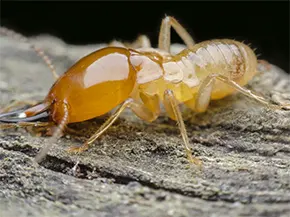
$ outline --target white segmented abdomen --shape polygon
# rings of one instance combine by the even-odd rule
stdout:
[[[198,90],[198,86],[202,83],[205,78],[211,74],[221,74],[233,80],[242,86],[248,83],[255,74],[257,65],[257,60],[253,50],[243,43],[232,40],[225,39],[221,40],[217,40],[205,41],[195,45],[192,49],[187,49],[163,63],[164,73],[164,81],[173,84],[177,84],[174,87],[175,91],[180,93],[179,99],[182,101],[186,100],[191,96],[187,92],[186,97],[182,97],[182,91],[185,92],[184,84],[185,85],[192,90],[192,97]],[[233,93],[233,89],[229,85],[219,81],[216,81],[212,93],[212,99],[219,99],[232,93]]]
[[[187,57],[195,66],[196,71],[208,71],[202,73],[206,74],[219,73],[234,79],[238,78],[244,75],[247,71],[252,70],[256,70],[256,59],[255,55],[251,49],[246,45],[242,43],[232,40],[225,39],[223,40],[218,40],[206,41],[199,44],[194,48],[192,50],[188,50]]]
[[[219,73],[230,77],[234,79],[242,76],[249,68],[249,61],[250,56],[248,51],[244,44],[231,40],[214,40],[212,41],[207,41],[196,45],[196,47],[190,50],[186,50],[180,54],[176,58],[163,63],[164,73],[164,79],[169,82],[176,83],[182,82],[186,84],[191,88],[192,88],[200,84],[200,80],[209,74],[215,73]]]

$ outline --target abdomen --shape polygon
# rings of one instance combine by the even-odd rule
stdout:
[[[192,49],[186,52],[187,58],[192,61],[194,66],[196,75],[200,79],[201,83],[208,75],[217,73],[225,76],[231,79],[237,83],[242,86],[248,83],[249,80],[256,74],[257,60],[256,56],[251,48],[243,43],[232,40],[226,39],[216,40],[205,41],[198,44]],[[226,84],[220,81],[216,81],[212,94],[211,99],[219,99],[231,94],[235,91]]]

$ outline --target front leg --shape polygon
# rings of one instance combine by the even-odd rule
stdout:
[[[117,119],[126,108],[130,108],[137,116],[146,121],[151,122],[157,118],[158,114],[154,112],[147,108],[144,104],[137,102],[132,99],[129,99],[124,102],[102,126],[82,145],[80,146],[71,147],[68,151],[71,152],[79,153],[84,151],[88,149],[90,145],[104,133]]]
[[[91,144],[105,132],[117,119],[121,114],[133,101],[132,99],[128,99],[116,110],[112,116],[110,116],[108,120],[88,139],[83,145],[79,146],[75,146],[68,149],[68,152],[80,153],[88,149],[90,144]]]

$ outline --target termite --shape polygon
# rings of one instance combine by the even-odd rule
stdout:
[[[112,125],[125,109],[129,108],[140,118],[149,122],[156,120],[160,114],[160,104],[162,103],[169,117],[177,122],[181,133],[186,154],[190,162],[201,165],[201,159],[193,157],[188,137],[179,104],[183,103],[195,112],[205,112],[211,100],[218,100],[237,92],[241,93],[267,106],[277,109],[287,109],[290,105],[276,105],[244,87],[253,77],[257,72],[257,58],[253,50],[246,44],[231,39],[212,40],[196,43],[184,27],[173,17],[167,16],[162,20],[158,42],[158,48],[152,48],[149,39],[145,36],[140,37],[135,43],[125,46],[122,42],[98,50],[80,59],[59,78],[48,58],[44,58],[57,79],[42,102],[24,110],[5,113],[0,115],[0,123],[17,123],[34,121],[43,117],[47,117],[58,126],[52,137],[59,138],[67,124],[89,120],[107,113],[119,105],[118,109],[104,123],[82,146],[70,147],[69,152],[83,152]],[[170,34],[171,26],[182,39],[187,47],[178,54],[173,55],[170,50]],[[48,149],[42,149],[41,153],[36,157],[39,162],[45,155]]]

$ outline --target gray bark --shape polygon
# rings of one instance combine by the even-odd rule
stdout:
[[[68,154],[65,150],[72,145],[77,145],[85,141],[104,121],[104,117],[69,126],[83,135],[68,134],[60,139],[40,165],[34,163],[33,158],[48,138],[36,136],[21,128],[5,130],[0,133],[0,216],[156,216],[290,216],[290,111],[276,111],[266,108],[242,95],[237,94],[218,101],[212,102],[207,112],[202,114],[195,114],[189,110],[184,111],[185,122],[194,153],[203,160],[203,170],[199,171],[194,165],[189,165],[186,159],[178,129],[174,122],[163,116],[151,124],[141,121],[128,111],[100,138],[90,150],[79,155]],[[51,74],[46,66],[27,45],[1,36],[0,47],[1,62],[0,79],[0,106],[4,107],[14,100],[32,99],[40,101],[46,94],[53,82]],[[48,36],[31,39],[46,51],[52,58],[58,72],[62,73],[78,59],[91,51],[96,50],[101,45],[76,46],[68,45],[58,39]],[[290,95],[290,80],[288,75],[275,66],[269,71],[264,70],[247,86],[262,94],[272,101],[289,103]],[[71,169],[79,161],[78,172],[74,175]]]

